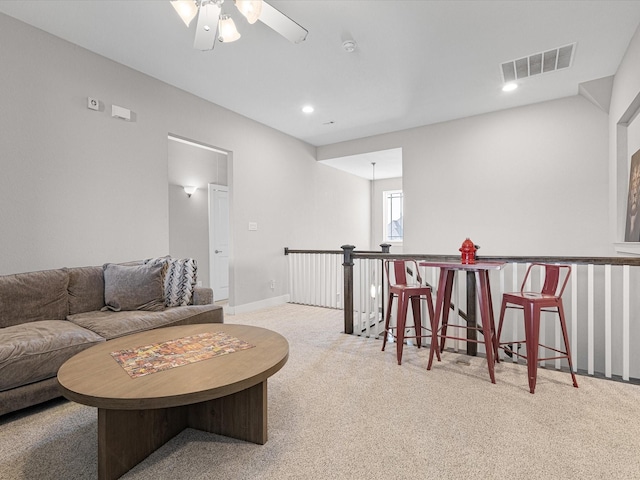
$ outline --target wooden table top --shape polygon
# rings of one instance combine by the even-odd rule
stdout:
[[[441,262],[421,261],[419,264],[420,266],[444,268],[460,270],[467,270],[471,271],[478,270],[499,270],[506,264],[503,262],[482,262],[482,261],[471,264],[464,264],[460,262]]]
[[[226,324],[197,324],[156,329],[111,340],[92,347],[76,355],[63,364],[58,373],[58,382],[65,397],[75,402],[106,409],[136,410],[173,407],[206,401],[232,394],[261,383],[281,369],[288,359],[289,346],[287,340],[278,333],[260,327]],[[135,378],[130,377],[123,367],[111,356],[112,352],[180,338],[206,332],[223,332],[251,344],[255,347],[223,355]]]

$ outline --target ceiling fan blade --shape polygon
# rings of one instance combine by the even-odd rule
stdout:
[[[284,14],[263,0],[262,9],[259,20],[284,37],[293,43],[297,44],[305,40],[308,33],[308,31]]]
[[[221,9],[217,4],[211,3],[201,5],[199,11],[194,43],[194,48],[200,50],[212,50],[214,47],[217,35],[218,21],[220,15]]]

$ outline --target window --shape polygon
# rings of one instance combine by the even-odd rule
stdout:
[[[398,243],[403,241],[403,194],[402,190],[395,190],[393,191],[387,191],[383,192],[384,202],[384,242],[394,242]]]

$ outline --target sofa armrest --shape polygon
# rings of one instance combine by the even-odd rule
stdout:
[[[213,290],[208,287],[195,287],[193,294],[193,305],[206,305],[214,303]]]

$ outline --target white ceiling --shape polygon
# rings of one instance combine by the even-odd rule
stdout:
[[[613,75],[640,21],[640,1],[560,1],[290,0],[270,0],[271,4],[310,31],[305,42],[294,45],[259,22],[250,26],[237,12],[231,0],[227,0],[222,11],[232,15],[243,37],[235,43],[217,44],[213,51],[201,52],[193,49],[195,20],[188,30],[167,0],[86,0],[12,1],[0,0],[0,12],[4,13],[217,104],[317,146],[485,113],[577,94],[580,83]],[[518,90],[510,94],[502,93],[500,63],[576,42],[577,46],[571,68],[525,79]],[[341,43],[350,38],[358,44],[355,53],[345,53]],[[307,116],[300,111],[304,104],[313,104],[316,112]],[[370,157],[360,161],[370,171]]]

